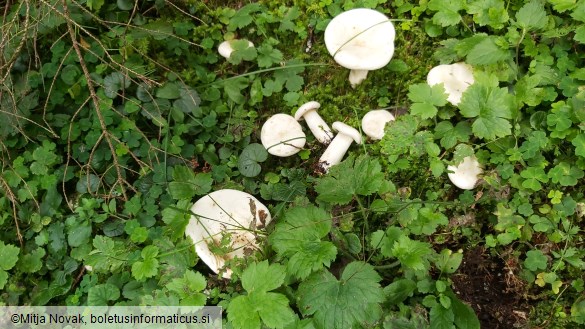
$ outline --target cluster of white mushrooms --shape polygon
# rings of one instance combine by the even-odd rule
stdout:
[[[198,200],[191,208],[192,216],[185,233],[193,240],[197,254],[215,273],[222,273],[223,278],[231,278],[232,270],[226,267],[226,261],[237,257],[242,258],[259,248],[256,237],[271,220],[268,208],[250,194],[235,190],[226,189],[213,192]],[[394,52],[395,29],[391,21],[383,14],[374,10],[361,8],[347,11],[333,18],[325,30],[325,43],[328,50],[338,64],[350,70],[349,81],[354,88],[367,78],[368,71],[382,68],[390,62]],[[362,144],[362,134],[356,129],[342,122],[334,122],[330,128],[317,112],[321,105],[315,101],[310,101],[297,109],[294,116],[282,113],[271,116],[264,124],[261,130],[261,142],[270,154],[280,157],[292,156],[302,150],[306,142],[306,136],[299,122],[304,120],[317,141],[328,146],[319,160],[322,169],[326,171],[332,166],[340,163],[352,143]],[[440,65],[432,69],[427,76],[427,83],[431,85],[442,84],[451,104],[457,106],[461,100],[463,92],[474,82],[472,68],[463,62],[449,65]],[[448,167],[448,178],[460,189],[474,189],[482,170],[475,157],[467,157],[457,165]],[[371,110],[362,118],[362,130],[371,140],[379,140],[383,138],[386,124],[396,118],[387,110]],[[218,50],[221,56],[229,59],[234,50],[231,46],[236,39],[220,43]],[[248,47],[254,47],[253,43],[248,40]]]

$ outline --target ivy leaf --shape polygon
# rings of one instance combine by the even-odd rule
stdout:
[[[320,241],[331,231],[331,216],[325,211],[320,208],[312,206],[288,209],[284,216],[284,221],[277,224],[272,234],[270,235],[269,240],[274,249],[280,256],[289,258],[287,269],[288,273],[300,279],[306,279],[311,273],[329,265],[336,258],[337,252],[335,245],[328,241]]]
[[[189,168],[185,166],[174,166],[172,175],[174,181],[169,183],[169,192],[174,199],[191,199],[196,195],[203,195],[208,193],[211,189],[213,181],[211,173],[195,173]]]
[[[312,275],[300,284],[298,290],[299,299],[298,304],[301,312],[304,316],[313,315],[314,322],[317,328],[331,328],[340,329],[351,328],[355,326],[364,326],[375,322],[381,317],[381,309],[380,304],[384,299],[383,291],[379,285],[380,277],[370,264],[358,261],[347,265],[338,281],[329,271],[323,270]]]
[[[503,88],[499,88],[494,86],[476,82],[467,89],[462,98],[459,108],[462,115],[468,118],[475,118],[472,127],[473,133],[478,137],[492,140],[498,137],[503,137],[511,134],[511,125],[507,119],[512,119],[512,105],[513,101],[512,96]]]
[[[364,154],[356,159],[352,156],[348,157],[345,161],[331,168],[328,175],[318,180],[315,189],[319,195],[318,200],[334,204],[346,204],[350,202],[354,196],[360,195],[367,196],[376,192],[382,185],[384,181],[384,176],[381,170],[381,166],[377,159],[372,158]]]
[[[517,25],[521,28],[527,30],[534,30],[543,29],[546,25],[548,18],[546,12],[542,3],[538,1],[533,0],[526,4],[521,8],[520,8],[516,14]]]

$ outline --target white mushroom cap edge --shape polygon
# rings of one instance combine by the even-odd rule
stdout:
[[[445,64],[436,66],[430,70],[427,76],[427,83],[431,86],[442,83],[444,87],[445,91],[448,96],[447,100],[452,104],[456,106],[460,103],[463,93],[468,87],[474,83],[473,68],[469,64],[463,63],[455,63],[449,65]]]
[[[344,12],[332,19],[326,28],[324,36],[326,46],[329,52],[338,64],[351,70],[349,79],[353,88],[367,77],[368,71],[381,68],[388,64],[394,53],[395,28],[387,16],[375,10],[363,8],[359,8]]]
[[[238,39],[231,39],[233,40],[228,40],[221,43],[218,47],[218,53],[223,57],[227,59],[229,59],[231,55],[234,50],[232,47],[232,43]],[[250,41],[248,41],[249,48],[250,47],[254,47],[254,44]]]
[[[306,136],[297,120],[293,117],[287,114],[280,113],[274,115],[267,120],[262,127],[261,132],[261,142],[270,154],[281,157],[285,157],[293,155],[299,152],[304,147],[306,140]]]
[[[469,190],[473,189],[477,183],[479,179],[479,175],[483,172],[479,163],[474,156],[469,156],[464,158],[462,162],[456,166],[449,165],[447,169],[453,173],[448,173],[448,176],[451,182],[460,189]]]
[[[377,140],[381,140],[385,133],[384,129],[386,124],[391,121],[395,121],[395,117],[388,111],[384,110],[373,110],[366,113],[362,119],[362,129],[365,134],[372,139]]]
[[[217,274],[224,266],[226,261],[236,257],[241,258],[245,257],[247,251],[258,249],[258,245],[255,239],[254,230],[264,228],[272,219],[267,207],[250,194],[241,191],[229,189],[223,189],[211,193],[201,198],[192,206],[191,211],[198,216],[192,216],[186,228],[185,233],[194,243],[196,252],[200,259]],[[210,251],[209,244],[220,242],[224,234],[230,234],[231,241],[230,246],[232,251],[224,255],[216,255]],[[232,270],[227,268],[223,274],[223,278],[231,278]],[[252,208],[256,208],[254,214]]]

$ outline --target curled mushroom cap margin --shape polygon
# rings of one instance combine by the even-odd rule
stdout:
[[[227,261],[236,257],[242,258],[259,248],[254,232],[263,229],[272,219],[267,207],[253,196],[241,191],[230,189],[223,189],[211,193],[201,198],[191,207],[193,214],[186,228],[185,234],[192,239],[195,246],[195,251],[202,261],[210,267],[215,273],[219,273]],[[229,237],[229,252],[222,255],[216,254],[211,251],[210,245],[214,244],[218,247],[225,236]],[[223,273],[224,278],[231,278],[232,270],[227,267]]]

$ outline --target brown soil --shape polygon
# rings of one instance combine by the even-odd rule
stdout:
[[[480,247],[464,252],[464,257],[461,265],[457,272],[451,278],[453,282],[453,289],[459,298],[473,308],[480,320],[482,329],[498,329],[525,328],[527,323],[528,305],[523,296],[524,284],[516,275],[517,263],[512,259],[503,260],[492,258]]]

